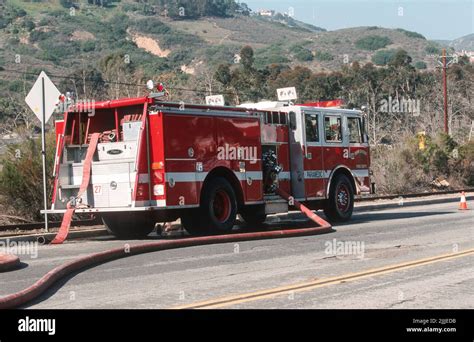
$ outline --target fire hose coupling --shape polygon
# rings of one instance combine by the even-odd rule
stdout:
[[[103,143],[114,142],[118,141],[118,133],[114,128],[113,130],[103,131],[103,132],[99,134],[99,142]],[[88,142],[90,142],[92,135],[91,133],[88,137]]]
[[[89,208],[90,206],[82,203],[83,201],[82,197],[77,197],[72,196],[67,204],[68,208],[80,209],[85,208]]]
[[[262,156],[263,164],[263,169],[264,189],[265,193],[274,193],[277,188],[278,174],[282,171],[282,167],[278,164],[277,157],[276,153],[272,150],[267,150],[269,151],[264,152]]]

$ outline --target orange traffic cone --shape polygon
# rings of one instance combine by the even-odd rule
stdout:
[[[459,206],[459,210],[468,210],[467,204],[466,197],[464,192],[461,192],[461,197]]]

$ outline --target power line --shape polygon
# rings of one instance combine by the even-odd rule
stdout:
[[[52,78],[65,79],[94,82],[98,80],[88,77],[84,78],[79,76],[71,76],[52,74],[47,75]],[[168,89],[174,91],[192,92],[205,94],[210,92],[208,90],[204,89],[173,87],[165,87]],[[102,80],[102,83],[114,85],[119,85],[139,87],[146,87],[146,84],[142,84],[122,82],[105,80]],[[10,69],[0,68],[0,72],[4,71],[12,73],[21,73],[27,75],[37,76],[36,73],[19,70],[14,69]],[[228,95],[241,95],[245,93],[241,92],[219,92],[219,94]]]

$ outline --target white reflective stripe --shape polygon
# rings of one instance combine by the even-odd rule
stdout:
[[[203,182],[209,173],[207,172],[167,172],[166,175],[166,181],[169,182],[172,178],[174,182]],[[237,179],[244,182],[247,178],[251,178],[254,180],[263,180],[262,172],[258,171],[248,171],[244,173],[234,172]]]
[[[332,172],[332,170],[306,170],[305,173],[304,178],[307,179],[320,179],[329,178],[329,177]],[[354,170],[351,170],[352,174],[356,177],[368,177],[369,175],[369,170],[367,169],[358,169]]]
[[[360,177],[362,178],[369,177],[369,170],[367,169],[357,169],[355,170],[351,170],[352,174],[356,177]]]
[[[206,172],[198,172],[200,173],[194,172],[169,172],[165,174],[166,179],[166,182],[168,182],[172,179],[175,182],[187,182],[204,181],[204,180],[208,173]]]
[[[161,207],[165,207],[166,205],[166,200],[152,200],[150,201],[146,200],[144,201],[133,201],[133,206],[135,207],[152,206]]]
[[[207,176],[209,172],[170,172],[165,174],[167,183],[171,178],[176,182],[203,182]],[[333,170],[306,170],[304,173],[304,179],[324,179],[328,178]],[[248,171],[244,173],[234,171],[236,178],[241,181],[245,181],[248,177],[254,180],[263,180],[262,172],[258,171]],[[351,171],[355,177],[369,177],[369,169],[358,169]],[[291,180],[291,173],[287,171],[285,172],[279,172],[279,180]],[[148,182],[148,174],[143,174],[143,181],[140,177],[140,183],[144,182]]]
[[[234,174],[239,181],[245,181],[246,179],[245,173],[241,173],[241,172],[234,171]]]
[[[91,183],[94,184],[100,184],[109,183],[113,181],[117,182],[118,183],[129,183],[131,179],[135,181],[134,176],[128,173],[122,173],[122,174],[100,175],[92,175],[91,179]],[[80,185],[82,181],[82,176],[75,176],[77,177],[73,177],[73,185]]]
[[[250,178],[253,180],[261,180],[263,179],[262,172],[258,171],[246,171],[245,175],[246,176],[242,178],[244,179],[240,179],[238,175],[244,176],[240,173],[235,173],[237,177],[241,180],[246,180],[246,178]]]
[[[331,174],[331,170],[308,170],[304,172],[304,178],[307,179],[322,179],[329,178],[330,174]]]
[[[132,173],[113,174],[107,175],[92,175],[91,180],[91,184],[100,184],[109,183],[113,181],[120,183],[135,183],[135,172]],[[139,184],[148,183],[149,178],[147,174],[139,174]],[[74,176],[73,179],[73,185],[80,185],[82,181],[82,176]]]

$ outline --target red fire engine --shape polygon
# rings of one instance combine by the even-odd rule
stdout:
[[[367,136],[364,132],[364,118],[361,111],[272,102],[267,102],[234,107],[226,107],[184,104],[167,102],[155,94],[140,98],[129,98],[95,103],[88,108],[76,104],[65,113],[64,120],[56,122],[57,148],[54,169],[55,179],[51,213],[66,213],[72,206],[77,213],[94,213],[101,216],[106,227],[115,235],[122,238],[139,238],[149,234],[157,222],[169,222],[180,218],[183,226],[191,235],[231,231],[238,213],[249,225],[262,223],[268,214],[287,212],[292,204],[278,196],[275,191],[277,187],[288,193],[311,209],[322,209],[331,221],[347,221],[352,215],[355,194],[370,192],[370,157]],[[85,180],[86,189],[79,191]]]

